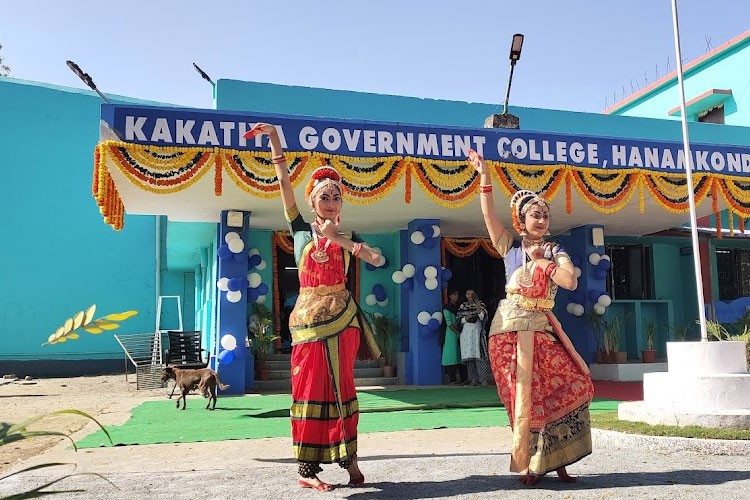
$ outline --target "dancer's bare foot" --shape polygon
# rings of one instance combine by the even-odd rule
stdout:
[[[561,467],[561,468],[556,469],[555,473],[556,472],[560,480],[560,481],[568,483],[574,483],[578,480],[576,479],[578,478],[570,476],[567,472],[565,467]]]
[[[525,474],[519,477],[519,482],[526,486],[532,486],[537,484],[541,480],[542,476],[531,474]]]
[[[302,478],[298,481],[298,485],[304,488],[309,488],[314,489],[318,491],[330,491],[334,489],[333,485],[323,482],[316,477],[311,478]]]
[[[350,466],[347,470],[350,476],[349,485],[355,487],[362,486],[365,480],[364,476],[360,470],[358,466],[358,461],[356,457]]]

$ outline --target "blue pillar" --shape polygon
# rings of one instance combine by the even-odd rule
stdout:
[[[573,293],[559,288],[555,309],[555,313],[579,354],[590,364],[594,362],[597,346],[597,340],[590,321],[589,316],[600,294],[606,293],[606,276],[600,276],[589,262],[589,255],[593,253],[604,254],[604,246],[594,246],[591,232],[595,228],[604,228],[600,225],[584,225],[572,229],[569,237],[558,238],[571,257],[575,266],[581,268],[581,275],[578,279],[578,287]],[[585,311],[582,316],[577,317],[567,312],[566,308],[569,302],[583,304]]]
[[[229,291],[217,290],[217,344],[216,349],[217,353],[216,368],[220,375],[223,383],[231,385],[226,392],[232,394],[244,394],[247,384],[246,365],[248,361],[248,353],[245,344],[247,324],[247,301],[248,285],[247,281],[248,261],[248,251],[245,243],[248,238],[249,212],[228,211],[221,211],[220,227],[217,236],[217,279],[227,278]],[[227,234],[236,233],[243,245],[228,243]],[[231,227],[227,222],[227,214],[242,214],[241,221],[231,220]],[[232,344],[236,347],[230,350],[224,347]],[[229,337],[234,337],[233,343]]]
[[[418,385],[434,385],[442,383],[441,349],[439,345],[439,331],[432,331],[418,320],[419,314],[426,312],[431,315],[442,310],[441,288],[439,274],[437,280],[438,286],[430,291],[426,286],[425,269],[431,266],[436,268],[439,273],[441,269],[440,246],[440,236],[433,237],[434,231],[433,226],[439,227],[440,221],[436,219],[416,219],[409,223],[406,236],[406,261],[401,263],[414,265],[413,288],[406,294],[402,294],[402,300],[407,300],[410,365],[408,371],[411,383]],[[422,233],[416,237],[415,232]]]

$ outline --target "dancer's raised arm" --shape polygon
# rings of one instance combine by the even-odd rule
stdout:
[[[494,200],[492,190],[493,189],[491,176],[482,156],[472,149],[469,149],[469,164],[476,170],[480,176],[480,198],[481,208],[485,223],[493,246],[497,245],[498,241],[503,234],[507,232],[503,225],[501,220],[497,215],[494,208]]]
[[[256,131],[255,135],[265,134],[269,136],[269,140],[272,154],[272,159],[278,180],[279,184],[281,197],[284,209],[288,211],[296,205],[295,195],[292,186],[287,169],[287,164],[283,149],[275,126],[265,123],[259,123],[252,129]]]

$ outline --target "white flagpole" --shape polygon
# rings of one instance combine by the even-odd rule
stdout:
[[[708,340],[706,324],[705,307],[703,292],[699,245],[692,173],[692,166],[693,162],[689,142],[688,126],[686,112],[686,104],[680,41],[677,8],[677,0],[672,0],[672,11],[675,47],[676,54],[678,86],[679,86],[682,129],[684,154],[690,216],[694,266],[701,338],[704,342]]]

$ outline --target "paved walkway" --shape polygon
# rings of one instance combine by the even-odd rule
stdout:
[[[139,498],[222,499],[349,498],[357,499],[500,498],[617,499],[621,498],[728,499],[744,498],[750,489],[750,442],[737,443],[737,448],[701,448],[714,454],[695,453],[686,445],[657,438],[620,438],[619,434],[594,430],[594,454],[568,468],[570,473],[579,477],[577,485],[561,484],[552,474],[532,489],[517,484],[517,476],[508,472],[511,433],[507,426],[473,429],[444,429],[359,435],[361,467],[367,479],[367,487],[355,489],[341,486],[328,494],[300,489],[296,484],[296,467],[291,455],[291,444],[288,438],[86,449],[75,453],[62,444],[42,456],[26,462],[25,466],[45,462],[76,462],[78,472],[98,472],[113,483],[118,489],[96,476],[77,476],[55,484],[54,489],[68,492],[54,497],[115,500]],[[0,481],[0,497],[18,492],[60,477],[62,469],[42,469]],[[321,478],[342,486],[346,482],[347,474],[335,466],[325,466]]]

